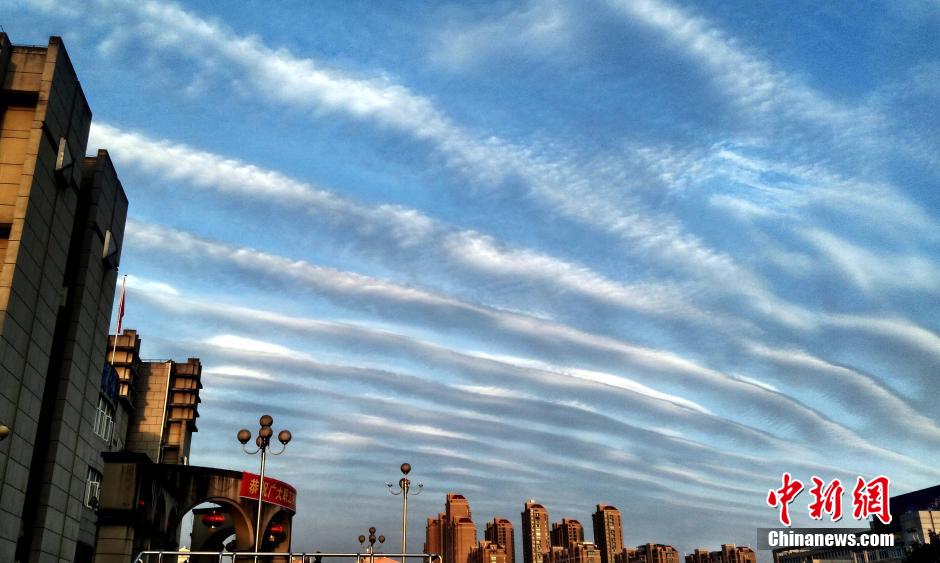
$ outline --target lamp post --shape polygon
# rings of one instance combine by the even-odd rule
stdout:
[[[279,452],[269,451],[270,439],[273,434],[273,418],[269,415],[263,415],[259,420],[259,428],[255,443],[257,447],[254,451],[248,451],[247,444],[251,437],[251,432],[247,429],[240,430],[237,434],[237,439],[242,445],[245,452],[251,455],[261,452],[261,462],[258,495],[258,503],[254,543],[254,552],[260,551],[260,542],[262,534],[261,526],[266,458],[267,454],[278,455],[284,452],[292,437],[290,430],[281,430],[278,434],[278,439],[282,446]],[[257,561],[257,555],[254,560]]]
[[[376,528],[373,526],[368,529],[369,534],[368,538],[369,546],[366,550],[370,557],[370,563],[374,563],[374,545],[377,539],[379,544],[383,544],[385,540],[385,536],[383,535],[375,536]],[[360,535],[358,538],[361,548],[367,538],[365,535]]]
[[[407,553],[407,506],[409,493],[411,482],[407,475],[411,470],[411,466],[408,462],[401,464],[400,469],[403,475],[399,481],[399,491],[397,492],[392,489],[393,483],[386,483],[389,492],[393,495],[402,495],[403,499],[402,520],[402,554]],[[419,495],[423,489],[423,483],[418,482],[418,490],[413,496]],[[402,555],[402,563],[405,563],[406,556]]]

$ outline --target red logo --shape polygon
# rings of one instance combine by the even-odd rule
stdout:
[[[885,476],[881,475],[865,483],[863,477],[858,477],[856,485],[853,491],[853,518],[862,519],[872,516],[876,516],[885,524],[890,523],[892,519],[889,508],[889,500],[888,491],[890,480]]]
[[[874,516],[886,524],[891,522],[889,490],[890,480],[884,474],[867,481],[860,475],[852,492],[853,518],[861,520]],[[831,521],[836,522],[843,517],[842,499],[845,489],[840,479],[834,479],[828,484],[819,476],[811,476],[813,486],[808,490],[813,499],[808,506],[809,517],[816,520],[822,520],[824,514],[829,514]],[[779,521],[786,526],[791,526],[789,506],[802,491],[804,487],[803,483],[797,479],[793,479],[786,471],[782,476],[782,486],[778,489],[769,489],[766,501],[769,506],[779,509]]]
[[[781,523],[787,526],[791,525],[789,514],[789,505],[803,489],[803,483],[798,480],[791,480],[791,475],[788,473],[784,473],[782,479],[783,484],[781,488],[776,490],[770,490],[767,497],[767,502],[770,506],[775,508],[779,506],[780,510],[779,518]]]

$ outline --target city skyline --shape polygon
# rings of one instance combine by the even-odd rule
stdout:
[[[547,508],[533,499],[525,500],[520,518],[520,542],[515,542],[515,530],[511,520],[497,515],[487,522],[484,537],[478,537],[468,498],[460,493],[446,493],[444,511],[426,519],[424,552],[441,554],[444,563],[511,563],[513,558],[522,555],[523,560],[539,561],[537,554],[541,554],[541,562],[558,563],[683,563],[756,563],[756,551],[748,545],[742,546],[721,542],[718,550],[699,547],[685,554],[668,544],[648,542],[629,545],[624,541],[620,511],[611,505],[599,503],[592,517],[593,541],[585,541],[586,530],[580,522],[567,516],[552,522]]]
[[[589,527],[596,501],[617,506],[631,539],[671,544],[682,553],[723,542],[751,544],[754,528],[779,523],[766,497],[785,471],[802,480],[889,476],[892,496],[940,483],[940,421],[932,400],[939,390],[940,345],[937,132],[940,15],[930,5],[906,1],[850,6],[673,0],[545,0],[393,6],[343,2],[219,5],[208,2],[97,0],[72,4],[15,0],[0,20],[14,44],[44,44],[61,35],[94,115],[89,147],[107,147],[130,204],[119,274],[128,276],[125,326],[140,330],[154,358],[201,357],[205,384],[192,464],[256,472],[233,435],[248,420],[268,412],[295,433],[289,452],[271,461],[271,476],[297,486],[296,548],[349,549],[361,529],[374,524],[396,545],[400,500],[384,491],[404,460],[427,491],[409,502],[409,536],[418,546],[427,515],[436,515],[443,494],[461,490],[480,515],[515,517],[526,498]],[[805,493],[793,507],[794,525],[810,525]]]

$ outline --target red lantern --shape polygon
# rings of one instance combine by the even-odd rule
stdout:
[[[202,523],[211,529],[221,526],[225,521],[225,517],[221,512],[214,511],[202,517]]]
[[[273,523],[269,528],[271,534],[279,536],[284,533],[284,525],[277,523]]]

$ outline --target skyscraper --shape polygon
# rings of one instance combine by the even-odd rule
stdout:
[[[523,551],[524,563],[543,563],[543,558],[550,550],[551,546],[549,532],[548,509],[532,500],[525,503],[523,512],[521,513],[522,521]]]
[[[551,539],[551,545],[554,547],[561,547],[571,551],[572,545],[584,542],[584,532],[583,527],[579,521],[567,518],[563,518],[561,522],[552,524]]]
[[[668,545],[648,543],[635,548],[628,548],[621,551],[621,555],[617,559],[622,563],[679,563],[680,559],[680,555],[674,547]]]
[[[444,512],[439,514],[437,518],[427,518],[426,530],[425,553],[441,553],[445,563],[467,563],[470,552],[477,544],[476,528],[473,522],[468,501],[462,494],[450,493],[446,497]]]
[[[445,537],[446,563],[467,563],[470,552],[475,546],[477,542],[475,525],[472,520],[471,513],[468,500],[461,494],[451,493],[447,495],[445,507],[446,527]]]
[[[507,518],[495,517],[492,521],[487,523],[485,533],[485,539],[503,548],[504,549],[506,558],[505,563],[514,563],[514,532],[512,524]]]
[[[592,517],[594,540],[597,547],[601,553],[601,563],[614,563],[616,555],[621,552],[623,548],[622,525],[621,513],[615,506],[598,504]]]
[[[92,114],[61,39],[52,36],[46,46],[13,46],[5,33],[0,33],[0,264],[0,422],[11,429],[11,435],[0,444],[0,534],[0,561],[91,561],[95,537],[95,510],[103,469],[102,454],[121,447],[113,441],[117,396],[106,363],[107,340],[128,201],[106,151],[85,158]]]
[[[424,547],[424,552],[430,554],[437,554],[443,556],[442,541],[442,530],[441,525],[443,518],[443,514],[441,513],[435,518],[427,517],[426,532],[426,537]]]
[[[507,555],[504,548],[488,540],[482,540],[470,551],[468,563],[507,563]]]

